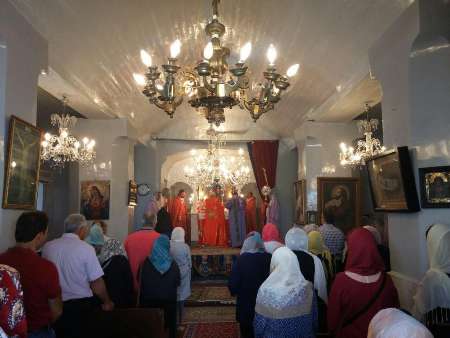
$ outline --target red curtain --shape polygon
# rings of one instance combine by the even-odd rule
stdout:
[[[253,141],[248,143],[248,148],[249,154],[253,169],[254,174],[259,191],[262,199],[263,196],[261,191],[262,187],[268,184],[272,189],[275,185],[276,180],[277,160],[279,142],[278,140],[272,141],[264,141]],[[266,173],[267,178],[267,184],[264,173],[264,168]]]

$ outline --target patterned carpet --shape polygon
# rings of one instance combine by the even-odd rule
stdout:
[[[202,323],[212,323],[231,322],[235,322],[235,306],[197,306],[193,307],[189,306],[184,309],[185,311],[183,320],[183,324]]]
[[[200,323],[198,324],[191,324],[187,326],[182,337],[185,338],[240,338],[239,327],[237,323]]]
[[[235,297],[232,297],[227,287],[223,285],[205,284],[193,284],[191,297],[186,301],[186,306],[199,306],[222,305],[235,305],[236,301]]]

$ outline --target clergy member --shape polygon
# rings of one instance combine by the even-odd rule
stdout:
[[[180,190],[177,196],[170,205],[169,211],[172,223],[172,228],[181,227],[185,230],[186,235],[190,233],[187,227],[187,207],[185,201],[186,193],[184,190]]]
[[[245,203],[244,199],[239,196],[238,191],[234,189],[232,197],[226,204],[226,208],[229,210],[229,219],[228,217],[229,224],[229,228],[231,243],[232,247],[241,247],[246,235],[245,214]]]
[[[222,203],[214,191],[210,191],[208,198],[204,201],[205,218],[203,222],[202,236],[202,240],[203,244],[211,246],[228,246],[228,239],[224,211],[224,207]]]
[[[257,231],[257,222],[256,199],[252,192],[248,192],[246,199],[246,232],[247,234],[253,231]]]

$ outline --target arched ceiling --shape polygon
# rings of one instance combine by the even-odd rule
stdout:
[[[177,37],[183,42],[180,63],[193,66],[200,58],[206,39],[203,28],[211,13],[210,0],[175,0],[165,1],[143,0],[9,0],[49,42],[50,72],[40,79],[40,85],[55,96],[67,93],[71,96],[72,106],[84,115],[92,118],[107,117],[127,117],[143,136],[167,135],[167,128],[189,130],[207,123],[197,118],[195,111],[184,103],[171,120],[161,111],[149,104],[133,81],[132,73],[145,71],[139,59],[139,49],[144,48],[152,54],[157,65],[165,62],[170,43]],[[263,69],[266,65],[265,50],[271,42],[277,47],[279,54],[277,65],[282,72],[292,63],[300,63],[301,71],[275,111],[269,113],[258,121],[258,126],[280,137],[289,137],[305,119],[314,118],[337,121],[348,120],[358,114],[351,112],[345,97],[356,88],[360,88],[357,98],[363,101],[374,96],[372,89],[361,91],[361,83],[365,81],[369,70],[367,50],[412,1],[405,0],[222,0],[220,8],[221,21],[229,28],[224,43],[232,48],[232,61],[236,61],[238,48],[247,41],[252,41],[253,51],[248,61],[254,81],[261,81]],[[248,125],[250,118],[247,112],[236,110],[226,118],[225,131]],[[329,117],[323,112],[331,103],[339,108]]]

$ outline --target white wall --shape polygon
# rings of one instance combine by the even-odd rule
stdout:
[[[128,183],[130,179],[134,178],[134,142],[135,133],[126,119],[103,120],[79,119],[74,129],[74,135],[80,138],[85,136],[96,140],[96,145],[95,147],[97,155],[94,163],[87,167],[79,167],[78,172],[75,172],[71,178],[71,194],[72,196],[70,208],[71,212],[80,212],[80,182],[87,180],[111,180],[110,201],[110,219],[105,221],[108,223],[108,231],[111,236],[120,240],[123,240],[129,232],[130,226],[130,220],[133,216],[134,209],[128,207],[127,203],[128,193]]]
[[[345,168],[340,165],[339,156],[339,144],[342,142],[349,144],[357,137],[357,130],[354,123],[333,123],[305,122],[295,131],[295,137],[299,151],[298,174],[298,179],[306,179],[307,187],[307,210],[317,210],[317,177],[327,176],[340,177],[351,177],[352,173],[349,167]],[[335,168],[335,173],[326,174],[321,171],[326,166]]]
[[[449,113],[450,99],[450,49],[448,45],[448,35],[446,40],[447,46],[443,48],[436,48],[443,39],[438,37],[441,33],[448,34],[448,18],[441,17],[441,13],[449,13],[449,4],[442,1],[415,1],[371,49],[369,54],[372,71],[381,84],[383,92],[382,102],[384,139],[386,147],[408,145],[411,150],[413,166],[416,176],[416,184],[419,188],[418,167],[450,165],[449,149],[450,145],[450,117]],[[422,277],[428,266],[426,248],[425,232],[428,225],[439,222],[449,224],[450,214],[449,209],[424,209],[420,212],[411,214],[389,214],[389,240],[394,280],[400,293],[402,305],[409,309],[412,304],[412,294],[418,281]],[[434,25],[446,21],[446,31],[439,32]]]
[[[47,43],[44,38],[33,29],[23,17],[19,15],[11,4],[4,0],[1,2],[0,19],[0,163],[0,191],[3,191],[3,174],[8,131],[9,117],[15,115],[35,125],[36,121],[37,83],[41,69],[47,68]],[[1,222],[0,227],[0,252],[14,243],[14,230],[16,220],[21,211],[0,209]]]

